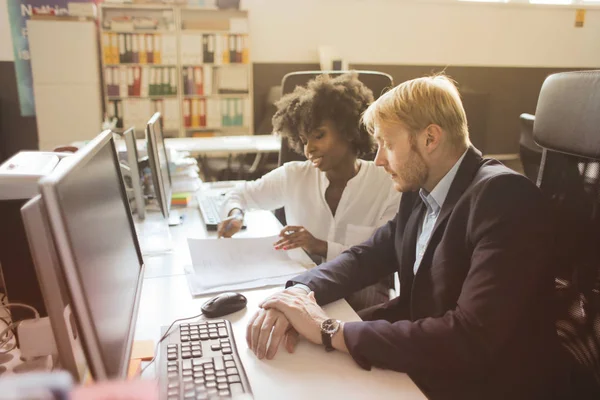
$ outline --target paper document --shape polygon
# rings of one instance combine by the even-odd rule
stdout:
[[[287,252],[273,249],[273,244],[279,239],[278,235],[260,238],[212,239],[201,239],[187,238],[192,261],[192,268],[188,268],[188,278],[193,295],[197,295],[200,290],[204,292],[208,289],[220,287],[239,287],[249,288],[281,283],[285,279],[304,272],[310,265],[303,266],[300,262],[289,257]]]

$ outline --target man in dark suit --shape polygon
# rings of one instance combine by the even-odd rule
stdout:
[[[353,247],[336,258],[288,282],[288,289],[266,299],[248,326],[247,344],[260,357],[272,358],[281,342],[292,352],[298,333],[314,343],[349,353],[361,367],[368,369],[372,366],[408,373],[430,398],[491,399],[546,399],[567,397],[565,367],[553,320],[553,272],[550,248],[550,230],[546,207],[539,191],[529,180],[493,160],[485,160],[469,142],[466,118],[456,86],[443,75],[406,81],[381,97],[364,113],[363,120],[380,145],[375,162],[390,174],[398,190],[404,192],[398,214],[364,243]],[[398,272],[401,286],[399,297],[363,313],[363,322],[345,322],[330,319],[318,304],[326,304],[373,283],[392,272]]]

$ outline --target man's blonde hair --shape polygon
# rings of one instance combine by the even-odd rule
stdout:
[[[370,133],[374,132],[375,125],[381,122],[399,122],[407,127],[413,135],[421,131],[431,124],[439,125],[442,129],[448,133],[450,139],[453,144],[462,146],[470,144],[466,116],[458,90],[454,82],[442,73],[434,76],[423,77],[403,82],[383,95],[369,106],[362,116],[362,122]]]

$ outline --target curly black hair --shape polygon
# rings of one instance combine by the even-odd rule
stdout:
[[[354,148],[358,157],[372,153],[375,148],[374,140],[360,121],[361,115],[374,100],[373,93],[358,78],[358,73],[351,72],[333,78],[328,75],[321,75],[310,81],[306,87],[297,86],[293,92],[282,97],[276,104],[277,110],[272,120],[274,131],[279,133],[288,138],[290,147],[299,154],[303,154],[303,145],[300,137],[301,133],[305,135],[315,130],[326,120],[332,121],[337,129]]]

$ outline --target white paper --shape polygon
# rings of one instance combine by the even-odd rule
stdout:
[[[287,252],[273,249],[273,244],[279,239],[278,235],[260,238],[214,239],[200,239],[188,238],[188,244],[192,260],[192,273],[188,275],[188,280],[194,281],[194,287],[205,289],[244,284],[245,288],[265,286],[266,282],[276,282],[271,284],[281,284],[290,277],[306,271],[305,267],[298,261],[290,258]],[[191,290],[195,296],[195,290]]]

